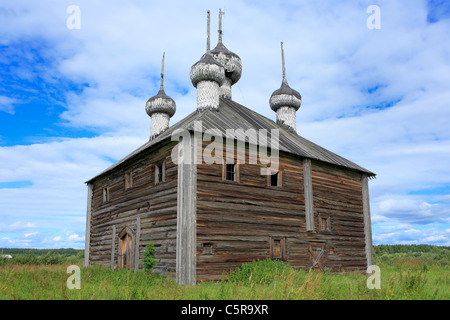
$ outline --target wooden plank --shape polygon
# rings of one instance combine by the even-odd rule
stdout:
[[[111,254],[110,265],[111,271],[114,271],[114,263],[115,259],[114,254],[115,256],[115,243],[116,233],[116,229],[115,225],[112,226],[111,243]]]
[[[134,264],[134,271],[137,271],[139,267],[140,246],[140,236],[141,228],[140,217],[139,215],[136,219],[136,226],[135,245],[135,252],[134,259],[135,257]]]
[[[303,173],[304,191],[305,207],[306,227],[306,231],[314,231],[314,216],[313,209],[314,211],[313,204],[313,190],[311,172],[311,160],[304,158],[303,161]]]
[[[196,215],[197,205],[196,201],[197,187],[197,166],[194,160],[194,135],[183,136],[182,147],[178,152],[178,187],[177,210],[177,227],[176,260],[176,283],[184,285],[192,285],[196,284],[196,237],[197,233],[196,222]]]
[[[362,186],[363,206],[364,225],[365,237],[365,249],[367,262],[367,266],[373,265],[374,263],[373,253],[371,225],[370,208],[369,193],[368,178],[367,174],[362,174],[361,177]]]
[[[92,208],[93,188],[93,184],[89,183],[86,185],[88,186],[87,201],[87,209],[86,224],[85,249],[84,266],[87,267],[90,263],[89,259],[90,245],[91,241],[90,237],[91,231],[91,218]]]

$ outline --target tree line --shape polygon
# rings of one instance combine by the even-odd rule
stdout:
[[[375,245],[373,248],[376,255],[388,254],[403,253],[414,253],[418,252],[425,253],[427,252],[432,253],[442,253],[446,254],[450,253],[450,246],[438,246],[422,244],[417,245],[413,244],[414,245]],[[18,248],[1,248],[0,251],[4,254],[26,254],[43,255],[49,253],[53,254],[66,255],[76,255],[80,256],[85,251],[82,249],[65,248],[53,249],[40,249]]]
[[[390,254],[403,253],[437,253],[435,254],[441,253],[446,254],[450,253],[450,246],[438,246],[422,244],[417,245],[413,244],[414,245],[377,245],[373,247],[374,253],[376,255]]]
[[[9,255],[18,254],[25,254],[44,255],[50,252],[51,254],[66,255],[80,255],[80,252],[84,252],[84,250],[78,249],[68,248],[50,249],[18,248],[1,248],[0,251],[1,254],[11,254]]]

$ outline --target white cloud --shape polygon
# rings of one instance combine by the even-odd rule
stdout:
[[[31,233],[27,233],[23,236],[27,237],[30,237],[38,234],[38,232],[32,232]]]
[[[1,96],[0,94],[0,111],[3,111],[10,114],[14,114],[14,104],[18,102],[18,100],[4,96]]]
[[[443,192],[430,193],[429,190],[450,187],[450,141],[449,120],[450,46],[446,41],[449,25],[449,19],[427,24],[427,2],[416,0],[405,5],[402,1],[380,1],[382,22],[380,30],[368,30],[366,26],[367,12],[365,3],[299,2],[246,3],[239,1],[227,1],[224,19],[224,44],[243,59],[243,77],[233,88],[233,99],[272,119],[276,116],[269,108],[268,99],[281,83],[280,41],[284,41],[288,83],[302,94],[303,102],[297,114],[297,127],[301,135],[377,173],[377,179],[370,182],[372,221],[375,241],[443,241],[441,233],[424,235],[423,226],[440,223],[449,227],[450,195]],[[149,137],[150,121],[144,110],[146,100],[157,93],[162,52],[166,51],[165,78],[166,93],[177,102],[177,112],[171,120],[172,125],[196,109],[196,93],[189,79],[190,68],[205,52],[206,10],[211,9],[212,48],[217,40],[217,8],[209,2],[164,1],[155,3],[110,1],[106,4],[80,0],[81,30],[68,30],[66,24],[68,2],[43,1],[38,3],[18,1],[5,3],[1,16],[0,41],[1,45],[33,39],[40,54],[53,63],[37,69],[16,68],[18,79],[32,80],[40,77],[53,84],[61,79],[83,85],[81,90],[67,91],[60,124],[72,128],[96,130],[98,137],[44,140],[31,145],[0,147],[0,182],[31,181],[33,186],[19,189],[0,189],[0,228],[10,241],[22,239],[23,232],[38,231],[39,245],[51,246],[54,239],[77,242],[80,247],[85,224],[86,187],[83,182],[110,166],[110,159],[120,159],[145,142]],[[0,110],[12,114],[20,99],[0,94]],[[33,60],[33,56],[27,51],[17,53],[17,59]],[[73,226],[62,231],[65,225]]]

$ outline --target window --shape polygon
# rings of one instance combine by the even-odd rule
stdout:
[[[213,244],[211,243],[203,243],[203,255],[213,255],[213,250],[212,252],[213,246]]]
[[[278,178],[279,174],[278,172],[276,173],[271,175],[270,180],[270,185],[273,186],[278,186]]]
[[[226,159],[223,159],[222,166],[222,180],[225,181],[232,181],[239,182],[239,163],[226,163]]]
[[[155,165],[155,184],[161,183],[165,181],[165,162],[162,162],[162,163]]]
[[[282,174],[281,170],[277,170],[279,171],[272,171],[272,174],[268,175],[267,178],[267,184],[268,186],[277,187],[281,187],[282,185]]]
[[[328,254],[333,255],[335,252],[335,247],[334,245],[330,245],[328,249]]]
[[[108,202],[109,200],[109,187],[103,187],[102,194],[103,192],[103,202]]]
[[[162,164],[160,165],[158,165],[158,182],[163,182],[163,168]]]
[[[331,230],[330,216],[326,215],[320,215],[319,218],[319,227],[321,231],[330,232]]]
[[[235,181],[235,164],[226,164],[226,180],[233,181]]]
[[[133,186],[133,172],[134,171],[130,170],[126,172],[125,173],[125,191]]]

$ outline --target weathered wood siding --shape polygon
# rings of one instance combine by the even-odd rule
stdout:
[[[268,166],[260,164],[251,164],[247,147],[245,161],[237,166],[238,181],[223,180],[223,164],[197,164],[196,245],[196,281],[221,279],[222,274],[246,262],[280,256],[294,267],[309,269],[318,253],[323,250],[320,261],[314,266],[326,269],[361,269],[366,267],[366,258],[361,173],[313,160],[310,166],[311,174],[313,217],[313,231],[306,231],[303,159],[297,156],[281,152],[279,158],[280,186],[269,186],[267,176],[261,174],[260,169]],[[142,268],[142,256],[146,242],[151,241],[156,245],[156,272],[175,276],[176,267],[178,166],[171,161],[171,152],[176,142],[165,141],[125,163],[106,176],[102,176],[93,182],[90,229],[89,263],[98,263],[106,265],[117,264],[120,245],[117,236],[126,225],[135,230],[139,216],[140,222],[139,257],[139,268]],[[165,182],[155,184],[155,165],[165,161]],[[132,170],[133,186],[125,189],[125,173]],[[109,201],[103,202],[103,189],[109,186]],[[327,230],[322,230],[321,218],[327,218]],[[116,231],[113,244],[113,225]],[[199,156],[205,148],[198,149]]]
[[[347,269],[358,269],[366,267],[364,221],[363,212],[362,193],[361,174],[353,171],[348,170],[316,161],[312,161],[312,175],[315,229],[318,233],[317,237],[326,242],[326,249],[332,248],[333,254],[326,253],[327,267],[334,269],[344,268]],[[321,231],[319,224],[321,215],[329,217],[331,231]]]
[[[140,217],[139,262],[139,268],[143,268],[142,257],[146,243],[150,241],[155,245],[158,264],[155,268],[155,272],[173,275],[175,271],[175,264],[177,196],[177,167],[171,160],[171,151],[175,143],[171,141],[158,145],[158,149],[152,149],[120,167],[107,176],[101,177],[94,182],[91,216],[90,245],[90,263],[109,265],[111,260],[112,236],[113,225],[116,231],[114,250],[114,263],[117,264],[118,251],[119,247],[117,236],[120,231],[127,225],[136,231],[137,217]],[[165,181],[155,184],[155,164],[165,163]],[[125,189],[125,174],[132,169],[132,188]],[[103,187],[109,187],[109,201],[103,202]]]
[[[282,187],[272,187],[267,185],[267,176],[260,174],[261,164],[255,165],[249,163],[247,151],[245,164],[239,164],[239,181],[222,181],[222,164],[202,164],[197,166],[197,281],[219,279],[223,273],[245,262],[268,258],[270,254],[270,236],[282,235],[287,237],[287,255],[295,257],[299,243],[297,237],[301,229],[305,229],[304,205],[301,160],[285,155],[281,159],[280,167],[282,172]],[[213,248],[204,248],[205,244]]]
[[[324,250],[319,267],[335,270],[341,268],[362,268],[366,266],[364,246],[364,226],[362,206],[360,174],[352,171],[314,161],[311,168],[314,218],[314,231],[306,232],[305,217],[305,202],[303,184],[303,158],[280,152],[279,168],[281,173],[281,187],[268,186],[267,177],[260,174],[261,165],[249,164],[247,148],[245,164],[240,164],[238,168],[238,181],[223,181],[222,164],[202,164],[197,166],[197,281],[220,279],[223,274],[245,262],[270,258],[272,247],[271,238],[280,240],[285,260],[295,267],[309,269],[314,260],[310,248]],[[321,215],[330,217],[330,231],[320,231],[320,220]]]

